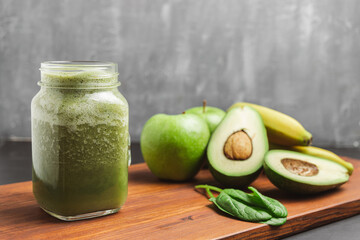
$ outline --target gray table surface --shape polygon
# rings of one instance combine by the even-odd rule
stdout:
[[[31,142],[22,142],[4,141],[0,143],[0,185],[31,180]],[[356,215],[356,216],[326,225],[291,236],[285,239],[299,240],[297,239],[322,240],[354,239],[360,239],[360,215]],[[360,149],[340,149],[330,148],[328,149],[340,155],[360,159]],[[141,153],[139,143],[133,143],[131,148],[132,152],[132,164],[144,162]]]

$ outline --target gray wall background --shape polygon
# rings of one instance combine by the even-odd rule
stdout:
[[[43,60],[104,60],[118,62],[122,91],[130,105],[131,136],[138,142],[142,127],[149,117],[160,112],[172,114],[180,113],[185,109],[198,105],[206,98],[210,105],[226,109],[235,101],[250,101],[271,107],[297,118],[314,135],[314,144],[322,146],[335,146],[358,147],[360,142],[360,2],[356,0],[238,0],[231,1],[199,0],[170,1],[137,0],[90,1],[0,0],[0,138],[17,137],[30,137],[30,101],[39,89],[37,85],[40,75],[38,68]]]

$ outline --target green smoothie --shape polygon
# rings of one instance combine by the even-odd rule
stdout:
[[[41,90],[32,100],[32,143],[33,165],[33,191],[36,199],[41,207],[51,214],[62,219],[69,220],[75,216],[102,211],[117,212],[125,202],[127,195],[129,148],[128,115],[128,104],[117,88],[117,76],[100,71],[91,70],[71,72],[47,72],[42,70]]]

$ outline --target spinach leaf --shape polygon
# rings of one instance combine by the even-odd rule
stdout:
[[[285,217],[283,218],[272,218],[266,221],[262,221],[259,223],[262,223],[274,226],[279,226],[284,224],[285,222],[286,224],[287,218]]]
[[[268,210],[274,217],[281,218],[287,217],[288,213],[287,210],[284,205],[283,205],[278,201],[272,198],[264,196],[255,189],[256,188],[250,187],[249,188],[253,193],[260,201],[262,204],[261,208],[262,207]]]
[[[268,220],[272,218],[272,216],[261,208],[253,207],[246,205],[243,203],[232,198],[227,193],[223,192],[222,192],[216,198],[212,200],[219,209],[241,220],[249,221],[253,222],[264,221]]]
[[[267,210],[271,213],[271,215],[275,217],[282,218],[287,216],[287,211],[285,207],[278,201],[269,197],[265,196],[258,192],[255,188],[251,187],[248,188],[253,192],[252,194],[248,194],[240,190],[234,189],[224,189],[223,191],[225,192],[231,197],[246,204],[248,204],[252,206],[263,208]]]
[[[214,203],[220,210],[238,219],[253,222],[258,222],[276,226],[284,224],[286,221],[287,211],[285,207],[278,201],[269,197],[263,195],[254,188],[249,186],[249,188],[253,193],[249,194],[237,189],[221,189],[213,186],[205,185],[199,185],[194,188],[204,188],[210,197],[210,201]],[[218,192],[220,194],[216,197],[212,194],[210,190]]]
[[[250,204],[256,206],[258,206],[258,203],[257,205],[255,200],[254,197],[240,190],[234,189],[224,189],[223,191],[225,192],[233,198],[246,204]]]
[[[233,198],[246,204],[254,206],[263,207],[263,205],[261,201],[256,197],[250,194],[248,194],[240,190],[234,189],[224,189],[223,191],[225,192]]]

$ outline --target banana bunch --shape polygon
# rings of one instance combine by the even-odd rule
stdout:
[[[260,114],[262,118],[267,131],[269,142],[284,146],[292,146],[297,145],[306,146],[311,144],[312,138],[312,134],[307,131],[297,120],[285,114],[269,108],[251,103],[241,102],[232,105],[228,110],[236,107],[240,107],[249,106],[255,109]]]
[[[344,160],[334,153],[330,151],[321,148],[310,146],[312,139],[312,134],[305,129],[297,120],[285,114],[263,106],[245,102],[240,102],[232,105],[228,110],[237,107],[249,106],[255,109],[261,116],[267,131],[270,149],[280,149],[298,152],[322,158],[339,163],[347,169],[350,176],[354,169],[352,164]]]

